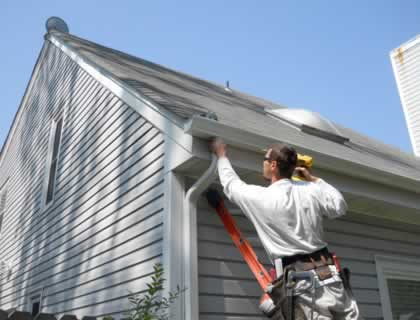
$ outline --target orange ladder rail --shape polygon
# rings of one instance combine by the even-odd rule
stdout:
[[[226,207],[222,198],[216,190],[209,190],[206,194],[208,202],[217,212],[225,228],[247,264],[257,280],[260,286],[265,293],[261,299],[261,305],[265,301],[271,301],[271,299],[267,293],[269,287],[273,281],[272,277],[262,264],[259,261],[257,256],[250,243],[243,237],[232,216]]]

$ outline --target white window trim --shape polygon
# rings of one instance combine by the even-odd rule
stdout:
[[[389,296],[389,290],[387,282],[387,279],[414,280],[420,281],[420,270],[418,266],[420,265],[420,259],[415,259],[397,256],[393,256],[375,255],[376,268],[378,277],[378,283],[380,294],[383,316],[385,320],[393,320],[390,297]]]
[[[47,160],[45,168],[45,173],[44,178],[42,198],[43,209],[44,211],[48,209],[54,203],[56,183],[54,183],[53,197],[51,201],[47,204],[47,199],[48,187],[50,175],[50,170],[53,154],[54,143],[56,130],[58,121],[62,118],[62,129],[60,138],[58,151],[57,158],[57,163],[59,163],[61,152],[61,146],[65,123],[65,112],[62,112],[51,121],[51,126],[49,136],[48,147]],[[57,175],[58,165],[56,167],[55,177],[57,180]]]
[[[31,291],[27,297],[27,308],[28,312],[32,313],[33,304],[37,302],[39,302],[39,313],[42,313],[43,302],[44,294],[44,288],[38,287],[38,288]]]
[[[51,124],[49,135],[48,148],[47,155],[47,159],[45,167],[44,181],[42,191],[43,189],[42,196],[42,204],[43,210],[47,210],[52,204],[54,201],[47,203],[47,197],[49,180],[50,170],[52,159],[53,148],[54,140],[54,134],[56,130],[57,119],[52,119]]]

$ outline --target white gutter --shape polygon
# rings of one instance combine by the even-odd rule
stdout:
[[[211,163],[209,167],[204,173],[188,191],[184,200],[185,220],[183,233],[184,267],[185,301],[184,299],[184,315],[183,319],[190,320],[197,320],[199,317],[198,297],[199,293],[198,288],[198,279],[197,236],[197,201],[199,197],[210,185],[213,181],[217,165],[217,158],[213,153]]]
[[[418,193],[420,189],[420,181],[418,180],[388,172],[359,163],[348,160],[329,154],[321,153],[317,150],[294,145],[293,141],[288,141],[287,137],[283,137],[282,141],[299,148],[301,152],[309,154],[317,159],[317,167],[328,170],[364,179],[370,181],[393,187],[397,187],[412,192]],[[193,117],[185,128],[185,132],[195,137],[206,139],[217,136],[223,137],[226,142],[242,149],[257,152],[263,154],[262,148],[280,140],[276,137],[269,137],[232,127],[222,123],[201,117]]]

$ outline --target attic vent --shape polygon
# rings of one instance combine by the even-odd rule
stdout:
[[[343,136],[337,128],[331,122],[320,115],[320,114],[303,109],[288,109],[272,109],[266,110],[269,114],[277,118],[286,122],[300,130],[307,133],[340,143],[343,143],[350,140]]]

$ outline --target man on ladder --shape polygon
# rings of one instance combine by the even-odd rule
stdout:
[[[268,149],[263,160],[263,177],[270,182],[270,187],[265,187],[247,184],[240,179],[233,169],[227,156],[225,143],[220,139],[215,139],[211,144],[211,149],[218,158],[218,171],[221,183],[227,198],[239,206],[248,219],[252,222],[269,257],[276,267],[278,278],[284,270],[291,274],[306,273],[311,275],[312,279],[302,279],[294,282],[293,295],[293,312],[296,318],[300,317],[308,319],[361,319],[358,308],[349,288],[339,275],[338,265],[334,263],[332,255],[328,252],[327,245],[323,238],[323,230],[322,221],[323,217],[336,218],[345,214],[347,206],[340,192],[323,180],[312,175],[306,168],[297,167],[297,154],[294,149],[284,144],[274,144]],[[295,181],[291,180],[293,173],[298,173],[301,178],[307,181]]]

